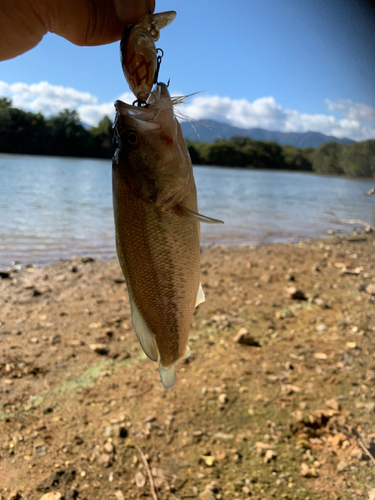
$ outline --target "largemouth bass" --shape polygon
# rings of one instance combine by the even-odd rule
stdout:
[[[189,355],[188,337],[194,309],[200,303],[204,301],[204,294],[200,284],[200,232],[199,221],[220,222],[198,214],[196,189],[191,161],[182,133],[180,125],[173,112],[173,101],[165,84],[159,83],[149,99],[147,107],[131,106],[120,101],[115,102],[116,116],[114,125],[116,149],[113,160],[113,197],[117,253],[127,284],[134,328],[145,354],[153,361],[159,361],[159,372],[164,388],[171,388],[176,380],[175,366],[178,360]]]

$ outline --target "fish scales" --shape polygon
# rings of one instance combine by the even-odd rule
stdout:
[[[122,268],[131,294],[144,321],[156,338],[162,365],[169,366],[185,354],[191,321],[194,310],[199,283],[200,270],[199,266],[200,254],[198,221],[177,216],[172,213],[163,213],[153,205],[144,201],[134,194],[119,170],[115,168],[113,179],[114,204],[117,250]],[[194,207],[194,188],[193,193],[182,202]]]

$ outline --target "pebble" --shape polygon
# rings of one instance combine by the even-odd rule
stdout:
[[[210,455],[201,455],[200,457],[200,461],[203,461],[207,467],[213,467],[213,466],[215,463],[215,457],[214,457]]]
[[[319,307],[323,309],[327,309],[328,307],[327,303],[321,298],[320,299],[319,297],[314,300],[315,304],[319,306]]]
[[[336,468],[337,472],[342,472],[348,469],[349,466],[347,462],[343,461],[340,461],[337,466]]]
[[[107,441],[104,445],[104,450],[108,453],[113,453],[114,451],[114,447],[112,443],[108,442]]]
[[[240,329],[237,334],[234,338],[234,342],[245,345],[258,345],[254,338],[248,331],[246,328],[240,328]]]
[[[335,399],[330,399],[326,401],[325,402],[325,403],[327,407],[332,409],[336,411],[338,411],[340,410],[340,406],[339,402]]]
[[[326,331],[327,330],[327,326],[323,324],[320,324],[316,326],[316,330],[318,333],[322,333]]]
[[[294,300],[305,300],[307,299],[303,291],[299,289],[296,287],[287,287],[285,289],[290,298]]]
[[[301,466],[301,472],[300,472],[303,477],[310,478],[314,478],[318,477],[318,474],[315,468],[313,467],[309,467],[309,465],[305,463],[302,463]]]
[[[268,449],[265,454],[264,459],[263,458],[264,463],[269,463],[277,458],[277,454],[274,450]]]
[[[39,499],[42,500],[60,500],[62,497],[61,493],[57,492],[49,492],[45,494]]]
[[[216,500],[215,494],[210,490],[205,490],[199,494],[199,500]]]
[[[365,288],[366,293],[372,296],[375,296],[375,284],[371,284],[367,285],[366,290]]]
[[[89,345],[90,349],[91,349],[98,354],[103,355],[108,354],[109,350],[108,346],[105,344],[99,343],[95,343],[97,344],[91,344]]]
[[[115,491],[114,495],[116,496],[117,500],[125,500],[124,494],[123,494],[121,490],[116,490],[118,491]]]
[[[135,483],[137,487],[142,488],[144,487],[146,483],[146,479],[142,472],[138,471],[135,476]]]
[[[228,402],[228,398],[226,394],[225,393],[221,393],[218,398],[218,401],[222,404],[224,404]]]
[[[111,457],[109,454],[105,453],[104,453],[100,455],[98,459],[99,463],[105,468],[107,468],[111,466]]]
[[[22,500],[22,496],[21,493],[16,490],[14,490],[8,495],[7,500]]]

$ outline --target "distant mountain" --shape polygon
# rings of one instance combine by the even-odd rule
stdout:
[[[267,130],[258,128],[248,129],[244,129],[230,126],[230,125],[212,120],[203,120],[198,122],[182,122],[181,125],[183,134],[186,140],[201,142],[212,142],[217,139],[229,139],[234,136],[248,137],[254,140],[265,141],[273,141],[281,145],[291,145],[297,148],[302,148],[311,147],[316,148],[325,143],[330,142],[337,142],[344,145],[356,142],[346,138],[341,139],[331,136],[327,136],[318,132],[307,132],[303,133],[293,132],[287,133]]]

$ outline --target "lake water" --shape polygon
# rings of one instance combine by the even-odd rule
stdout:
[[[19,261],[22,265],[29,264],[43,265],[80,254],[107,258],[115,254],[111,185],[111,162],[107,160],[80,159],[18,155],[0,155],[0,268],[9,266],[12,261]],[[362,196],[361,191],[366,192],[374,186],[375,182],[302,173],[203,167],[195,167],[194,172],[197,186],[200,212],[205,215],[224,220],[226,225],[214,225],[202,224],[202,244],[251,245],[323,237],[329,228],[339,232],[353,231],[353,226],[338,225],[337,219],[360,219],[375,225],[375,198]]]

